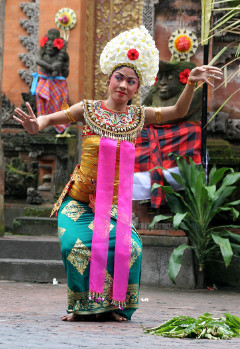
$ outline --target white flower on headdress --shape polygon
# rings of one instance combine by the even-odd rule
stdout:
[[[141,84],[148,86],[153,85],[159,68],[159,53],[151,36],[144,26],[140,26],[140,28],[135,28],[131,30],[120,33],[120,34],[107,43],[100,56],[100,65],[102,73],[110,75],[115,68],[122,65],[128,66],[134,69],[139,77]]]

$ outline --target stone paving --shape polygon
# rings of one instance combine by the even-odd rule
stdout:
[[[225,349],[228,345],[232,348],[240,348],[240,337],[227,341],[222,340],[216,341],[204,340],[174,339],[155,336],[143,333],[141,324],[147,327],[156,326],[177,315],[187,315],[196,317],[208,311],[213,315],[218,316],[226,312],[240,317],[240,290],[185,290],[149,288],[145,286],[141,288],[140,297],[140,308],[133,316],[132,321],[124,323],[108,322],[81,322],[73,323],[60,321],[60,316],[65,313],[67,300],[65,284],[54,285],[50,284],[37,284],[0,281],[0,349],[25,348],[52,348],[56,349],[69,348],[170,348],[210,348]]]

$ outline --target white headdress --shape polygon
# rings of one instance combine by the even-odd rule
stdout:
[[[139,78],[142,85],[149,86],[154,84],[159,67],[159,53],[151,36],[144,26],[140,26],[140,28],[135,28],[121,33],[117,36],[107,43],[100,56],[100,65],[102,73],[110,75],[115,68],[122,65],[129,66],[135,70]]]

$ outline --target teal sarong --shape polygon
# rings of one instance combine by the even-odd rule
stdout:
[[[124,316],[130,320],[132,315],[138,307],[139,287],[141,274],[142,254],[142,246],[140,238],[135,229],[132,230],[131,247],[131,260],[127,295],[126,302],[126,307],[122,310],[117,309],[111,304],[112,296],[112,289],[114,265],[114,256],[116,232],[117,207],[113,206],[111,214],[111,224],[110,228],[108,257],[104,291],[104,301],[94,302],[88,299],[89,293],[89,276],[91,252],[91,246],[93,230],[94,214],[91,208],[86,204],[66,196],[58,212],[58,233],[62,257],[67,276],[68,296],[68,313],[72,313],[82,315],[94,314],[114,311]]]

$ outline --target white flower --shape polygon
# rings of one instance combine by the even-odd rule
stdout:
[[[158,71],[159,63],[159,53],[152,38],[144,26],[140,26],[140,28],[135,28],[129,31],[122,32],[116,37],[111,40],[104,48],[100,57],[100,66],[103,73],[110,75],[114,69],[118,66],[126,64],[134,68],[139,76],[142,85],[150,85],[154,84],[154,81]],[[137,59],[129,59],[127,54],[130,49],[135,49],[138,51],[139,55]]]

